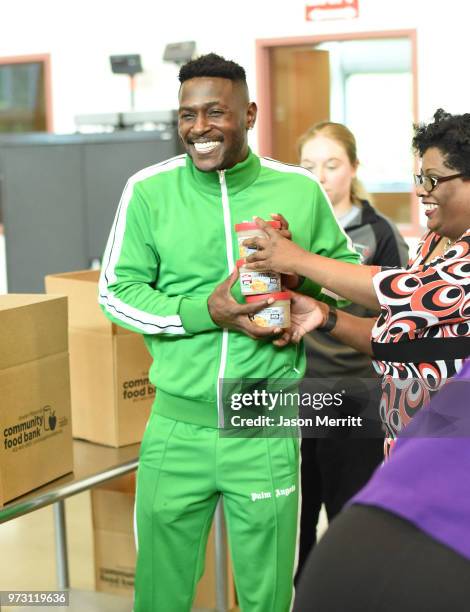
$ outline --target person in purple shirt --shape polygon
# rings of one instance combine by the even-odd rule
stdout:
[[[412,612],[462,612],[470,610],[470,423],[469,403],[470,389],[470,358],[464,364],[459,374],[449,381],[427,407],[420,411],[398,437],[394,451],[389,461],[377,469],[370,481],[351,501],[347,508],[334,520],[328,531],[308,560],[300,582],[294,610],[300,612],[313,609],[322,612]]]

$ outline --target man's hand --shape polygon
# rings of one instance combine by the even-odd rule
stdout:
[[[267,234],[268,238],[255,237],[244,240],[243,245],[248,247],[257,249],[257,253],[252,253],[246,260],[246,268],[254,270],[268,270],[288,275],[297,274],[296,269],[296,264],[298,260],[304,253],[303,249],[287,238],[283,235],[281,230],[276,230],[272,228],[262,219],[256,217],[255,220],[258,226]]]
[[[208,302],[209,313],[212,319],[219,327],[239,331],[254,339],[263,338],[268,338],[281,332],[281,328],[264,328],[255,324],[249,317],[265,308],[274,302],[273,297],[259,302],[244,304],[239,304],[233,297],[231,293],[231,289],[238,277],[238,271],[236,267],[231,275],[223,282],[217,286],[209,297]]]
[[[274,341],[275,346],[283,347],[290,343],[299,343],[302,337],[307,333],[315,329],[326,322],[329,310],[327,305],[310,297],[291,291],[291,327],[278,339]]]

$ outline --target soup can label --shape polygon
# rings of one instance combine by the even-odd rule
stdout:
[[[281,327],[279,328],[288,327],[284,324],[286,324],[285,310],[282,306],[272,306],[266,308],[259,312],[254,315],[250,316],[251,320],[257,325],[261,327]]]
[[[244,271],[240,273],[240,284],[242,295],[252,295],[273,293],[281,291],[281,279],[278,273],[250,271]]]

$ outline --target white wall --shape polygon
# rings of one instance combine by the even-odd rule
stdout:
[[[176,108],[177,102],[177,67],[161,60],[166,43],[195,39],[199,53],[214,51],[240,63],[246,68],[253,99],[256,94],[255,39],[415,28],[418,34],[419,114],[421,120],[428,120],[440,105],[450,112],[470,112],[470,81],[467,75],[467,59],[470,54],[470,36],[468,30],[470,4],[460,0],[359,0],[360,18],[350,21],[306,22],[304,18],[306,0],[110,0],[3,0],[0,18],[0,57],[48,52],[52,59],[53,105],[55,132],[74,132],[74,114],[128,109],[129,100],[127,77],[112,75],[107,56],[122,53],[141,53],[145,74],[137,76],[136,109],[140,110]],[[4,290],[5,274],[0,243],[0,293]],[[256,149],[257,135],[253,130],[251,144]],[[386,146],[386,125],[384,125],[384,146]]]
[[[137,77],[136,110],[174,108],[177,103],[177,67],[161,60],[166,43],[184,40],[196,40],[199,53],[215,51],[239,62],[247,69],[252,96],[256,95],[255,40],[259,38],[283,37],[410,28],[416,28],[418,33],[419,111],[421,119],[429,119],[436,108],[441,106],[452,112],[470,111],[470,82],[466,75],[467,58],[470,53],[470,38],[468,31],[469,4],[458,0],[360,0],[360,18],[350,21],[306,22],[304,16],[306,0],[236,0],[232,2],[208,0],[125,0],[4,0],[0,28],[0,56],[50,52],[52,59],[54,126],[58,132],[74,131],[74,114],[127,109],[129,102],[127,77],[111,74],[108,57],[112,53],[141,53],[145,74]]]

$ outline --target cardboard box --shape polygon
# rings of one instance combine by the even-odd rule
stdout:
[[[151,364],[151,358],[145,346],[142,335],[131,332],[110,322],[103,314],[97,302],[99,270],[89,270],[46,276],[46,293],[67,295],[69,300],[69,340],[71,379],[73,436],[91,441],[116,447],[140,442],[148,419],[155,392],[148,379],[148,371]]]
[[[73,467],[73,458],[70,407],[70,386],[67,335],[67,300],[63,297],[53,297],[44,295],[8,294],[0,297],[0,505],[72,471]]]
[[[135,494],[135,473],[111,480],[96,487],[91,490],[92,516],[94,537],[96,590],[113,594],[133,597],[136,559],[136,552],[133,528],[133,518]]]
[[[135,574],[136,554],[133,527],[133,519],[135,495],[135,473],[109,481],[92,489],[91,493],[94,537],[96,590],[109,593],[133,597],[133,591]],[[212,528],[207,546],[205,572],[198,585],[193,608],[216,609],[215,555],[214,530]],[[235,608],[235,590],[229,562],[229,609]]]

